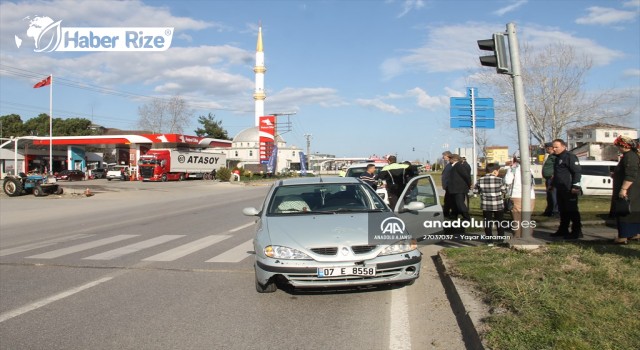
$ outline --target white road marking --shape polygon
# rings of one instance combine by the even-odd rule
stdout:
[[[217,243],[223,240],[230,238],[232,236],[224,235],[211,235],[183,245],[175,248],[155,255],[147,258],[143,259],[143,261],[173,261],[177,259]]]
[[[76,234],[74,235],[66,236],[52,239],[45,241],[29,244],[12,248],[9,248],[0,250],[0,257],[14,254],[31,250],[37,249],[64,242],[82,238],[93,236],[92,234]]]
[[[86,250],[105,245],[139,236],[137,235],[118,235],[99,240],[81,244],[65,248],[60,249],[45,253],[27,257],[27,258],[44,259],[50,259]]]
[[[254,224],[256,223],[252,222],[235,228],[233,229],[231,229],[227,232],[232,233],[238,231],[251,226],[256,225]]]
[[[390,316],[389,343],[389,349],[394,350],[411,350],[411,344],[408,301],[406,287],[399,288],[391,290]]]
[[[163,235],[154,238],[139,242],[126,246],[83,258],[85,260],[108,260],[116,258],[148,248],[157,245],[165,243],[178,238],[184,237],[186,235]]]
[[[252,254],[246,252],[253,250],[253,240],[249,240],[213,258],[206,261],[207,262],[224,262],[233,263],[240,262]]]
[[[34,310],[47,305],[54,302],[72,295],[110,280],[114,277],[105,277],[86,284],[49,297],[10,311],[0,314],[0,323],[23,314]]]

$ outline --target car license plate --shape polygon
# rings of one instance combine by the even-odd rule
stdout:
[[[324,277],[347,276],[351,275],[364,276],[375,276],[376,272],[376,267],[351,266],[353,267],[340,267],[322,268],[318,268],[317,273],[319,277]]]

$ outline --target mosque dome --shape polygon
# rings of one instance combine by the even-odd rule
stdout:
[[[233,143],[240,142],[259,142],[259,127],[255,126],[257,127],[251,127],[243,130],[238,133],[233,139]],[[285,142],[283,138],[281,136],[277,136],[277,139],[278,143]]]

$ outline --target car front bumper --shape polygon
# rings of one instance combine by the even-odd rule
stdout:
[[[275,276],[282,276],[295,288],[308,288],[341,287],[408,282],[419,277],[422,255],[418,249],[407,253],[385,256],[380,256],[373,259],[360,262],[321,262],[306,260],[283,260],[266,258],[266,259],[257,258],[255,266],[256,276],[259,283],[265,285]],[[318,269],[332,267],[350,267],[353,266],[376,266],[376,274],[372,276],[352,276],[318,277]]]

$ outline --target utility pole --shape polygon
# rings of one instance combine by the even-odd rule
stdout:
[[[310,149],[312,134],[304,134],[304,136],[306,139],[306,158],[308,163],[307,168],[311,170],[311,164],[310,153]]]

